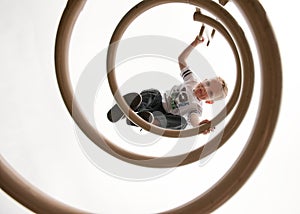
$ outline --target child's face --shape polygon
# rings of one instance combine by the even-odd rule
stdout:
[[[220,96],[221,94],[219,93],[223,93],[222,89],[222,85],[218,79],[211,79],[207,80],[203,80],[205,81],[199,83],[194,89],[194,93],[196,97],[200,100],[209,100],[213,101],[215,98]]]

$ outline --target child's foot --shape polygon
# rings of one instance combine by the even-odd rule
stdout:
[[[135,93],[130,93],[123,96],[123,97],[128,105],[129,105],[131,109],[136,110],[139,106],[141,103],[142,99],[140,95],[141,94]],[[124,114],[120,108],[119,108],[118,104],[116,104],[108,111],[107,116],[108,120],[114,123],[120,120],[124,115]]]

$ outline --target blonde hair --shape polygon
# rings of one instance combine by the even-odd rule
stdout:
[[[222,91],[223,93],[219,96],[215,98],[214,99],[214,100],[218,100],[223,99],[227,96],[228,92],[228,88],[226,83],[223,78],[219,77],[217,77],[216,80],[218,80],[220,83],[222,87]]]

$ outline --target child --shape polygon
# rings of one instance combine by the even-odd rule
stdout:
[[[131,105],[131,108],[138,113],[138,115],[149,122],[164,128],[175,129],[177,130],[184,129],[189,122],[194,128],[204,123],[211,122],[208,120],[201,120],[202,108],[202,101],[211,104],[215,101],[225,98],[227,95],[228,89],[226,84],[222,78],[218,77],[200,82],[198,81],[196,76],[189,68],[186,62],[186,60],[195,47],[204,41],[204,39],[197,36],[195,40],[178,56],[178,61],[181,72],[180,74],[183,79],[183,83],[179,85],[176,85],[166,92],[162,93],[155,89],[151,89],[145,90],[140,93],[142,102],[135,105],[137,106]],[[214,129],[210,128],[203,133],[206,134]],[[127,119],[127,124],[134,125],[132,122]],[[186,120],[183,116],[187,116],[187,120]],[[119,107],[114,106],[115,109]],[[121,112],[119,108],[119,112]]]

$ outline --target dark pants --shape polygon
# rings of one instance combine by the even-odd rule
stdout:
[[[154,89],[147,89],[149,90],[145,90],[140,93],[142,97],[142,101],[140,105],[137,110],[137,112],[139,112],[148,111],[152,113],[155,119],[157,125],[163,128],[173,129],[178,130],[185,129],[187,125],[187,122],[185,118],[179,115],[174,115],[170,113],[167,113],[163,107],[162,100],[162,96],[160,92],[158,90]]]

